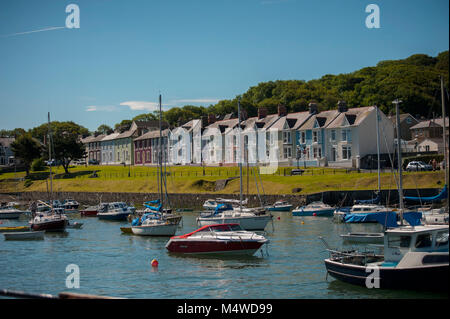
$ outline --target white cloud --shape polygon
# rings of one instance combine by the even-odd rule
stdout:
[[[126,106],[130,108],[132,110],[141,110],[154,111],[159,109],[159,104],[155,102],[139,101],[126,101],[128,102],[123,102],[119,104],[122,106]]]
[[[112,105],[110,106],[102,106],[90,105],[92,106],[87,106],[85,111],[88,112],[100,111],[111,112],[116,111],[117,109],[116,107]]]

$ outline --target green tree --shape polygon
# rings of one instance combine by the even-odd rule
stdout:
[[[83,143],[79,139],[77,134],[73,134],[67,133],[56,134],[55,133],[52,142],[47,145],[53,144],[52,151],[52,157],[56,160],[61,162],[66,174],[69,173],[68,169],[71,161],[77,159],[82,159],[85,155],[85,147]],[[48,152],[48,145],[47,147],[47,154]]]
[[[97,133],[98,132],[101,134],[106,134],[104,135],[111,134],[113,131],[113,129],[109,126],[105,124],[100,125],[97,129]]]
[[[34,159],[40,158],[42,148],[40,144],[29,134],[24,134],[19,137],[11,144],[11,148],[14,153],[15,157],[21,160],[25,167],[26,171],[26,176],[29,176],[30,167]]]

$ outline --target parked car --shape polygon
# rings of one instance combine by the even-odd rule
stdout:
[[[432,170],[432,166],[421,161],[413,161],[409,162],[406,168],[407,171],[430,171]]]
[[[75,165],[85,165],[86,161],[82,159],[77,159],[79,160],[74,160],[71,162]]]
[[[95,159],[90,159],[89,162],[90,165],[98,165],[99,163],[99,161]]]

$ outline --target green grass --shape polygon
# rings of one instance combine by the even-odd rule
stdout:
[[[156,167],[90,166],[74,166],[69,169],[70,174],[65,176],[63,168],[51,169],[54,174],[53,187],[54,191],[89,192],[140,192],[153,193],[158,191]],[[290,168],[280,168],[273,174],[261,174],[262,186],[266,194],[292,194],[294,188],[302,188],[300,194],[308,194],[324,191],[377,189],[377,174],[375,170],[371,173],[329,168],[308,168],[303,176],[290,176]],[[223,190],[214,193],[213,187],[216,180],[239,176],[239,169],[235,167],[209,167],[173,166],[167,168],[168,175],[167,180],[168,191],[172,193],[212,193],[221,194],[239,193],[239,179],[231,180]],[[31,191],[47,191],[48,185],[48,168],[45,172],[31,172],[31,185],[25,186],[25,181],[16,181],[12,179],[24,177],[24,172],[0,174],[0,192]],[[405,188],[435,188],[442,187],[444,180],[444,172],[424,172],[404,173],[403,184]],[[243,180],[244,193],[256,194],[257,190],[253,173],[247,179],[246,168],[243,168],[244,175]],[[391,173],[382,173],[382,189],[396,189],[396,183]],[[89,178],[95,170],[97,172],[98,178]],[[261,185],[258,185],[260,194],[262,191]]]

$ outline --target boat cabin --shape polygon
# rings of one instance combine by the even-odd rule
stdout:
[[[426,226],[414,226],[416,227],[407,226],[386,230],[384,238],[384,258],[385,262],[392,262],[396,263],[400,261],[407,252],[448,252],[449,246],[449,228],[445,225],[428,225]]]
[[[359,213],[378,212],[382,212],[387,210],[385,207],[377,205],[371,204],[361,204],[359,205],[355,205],[351,208],[350,213]]]

